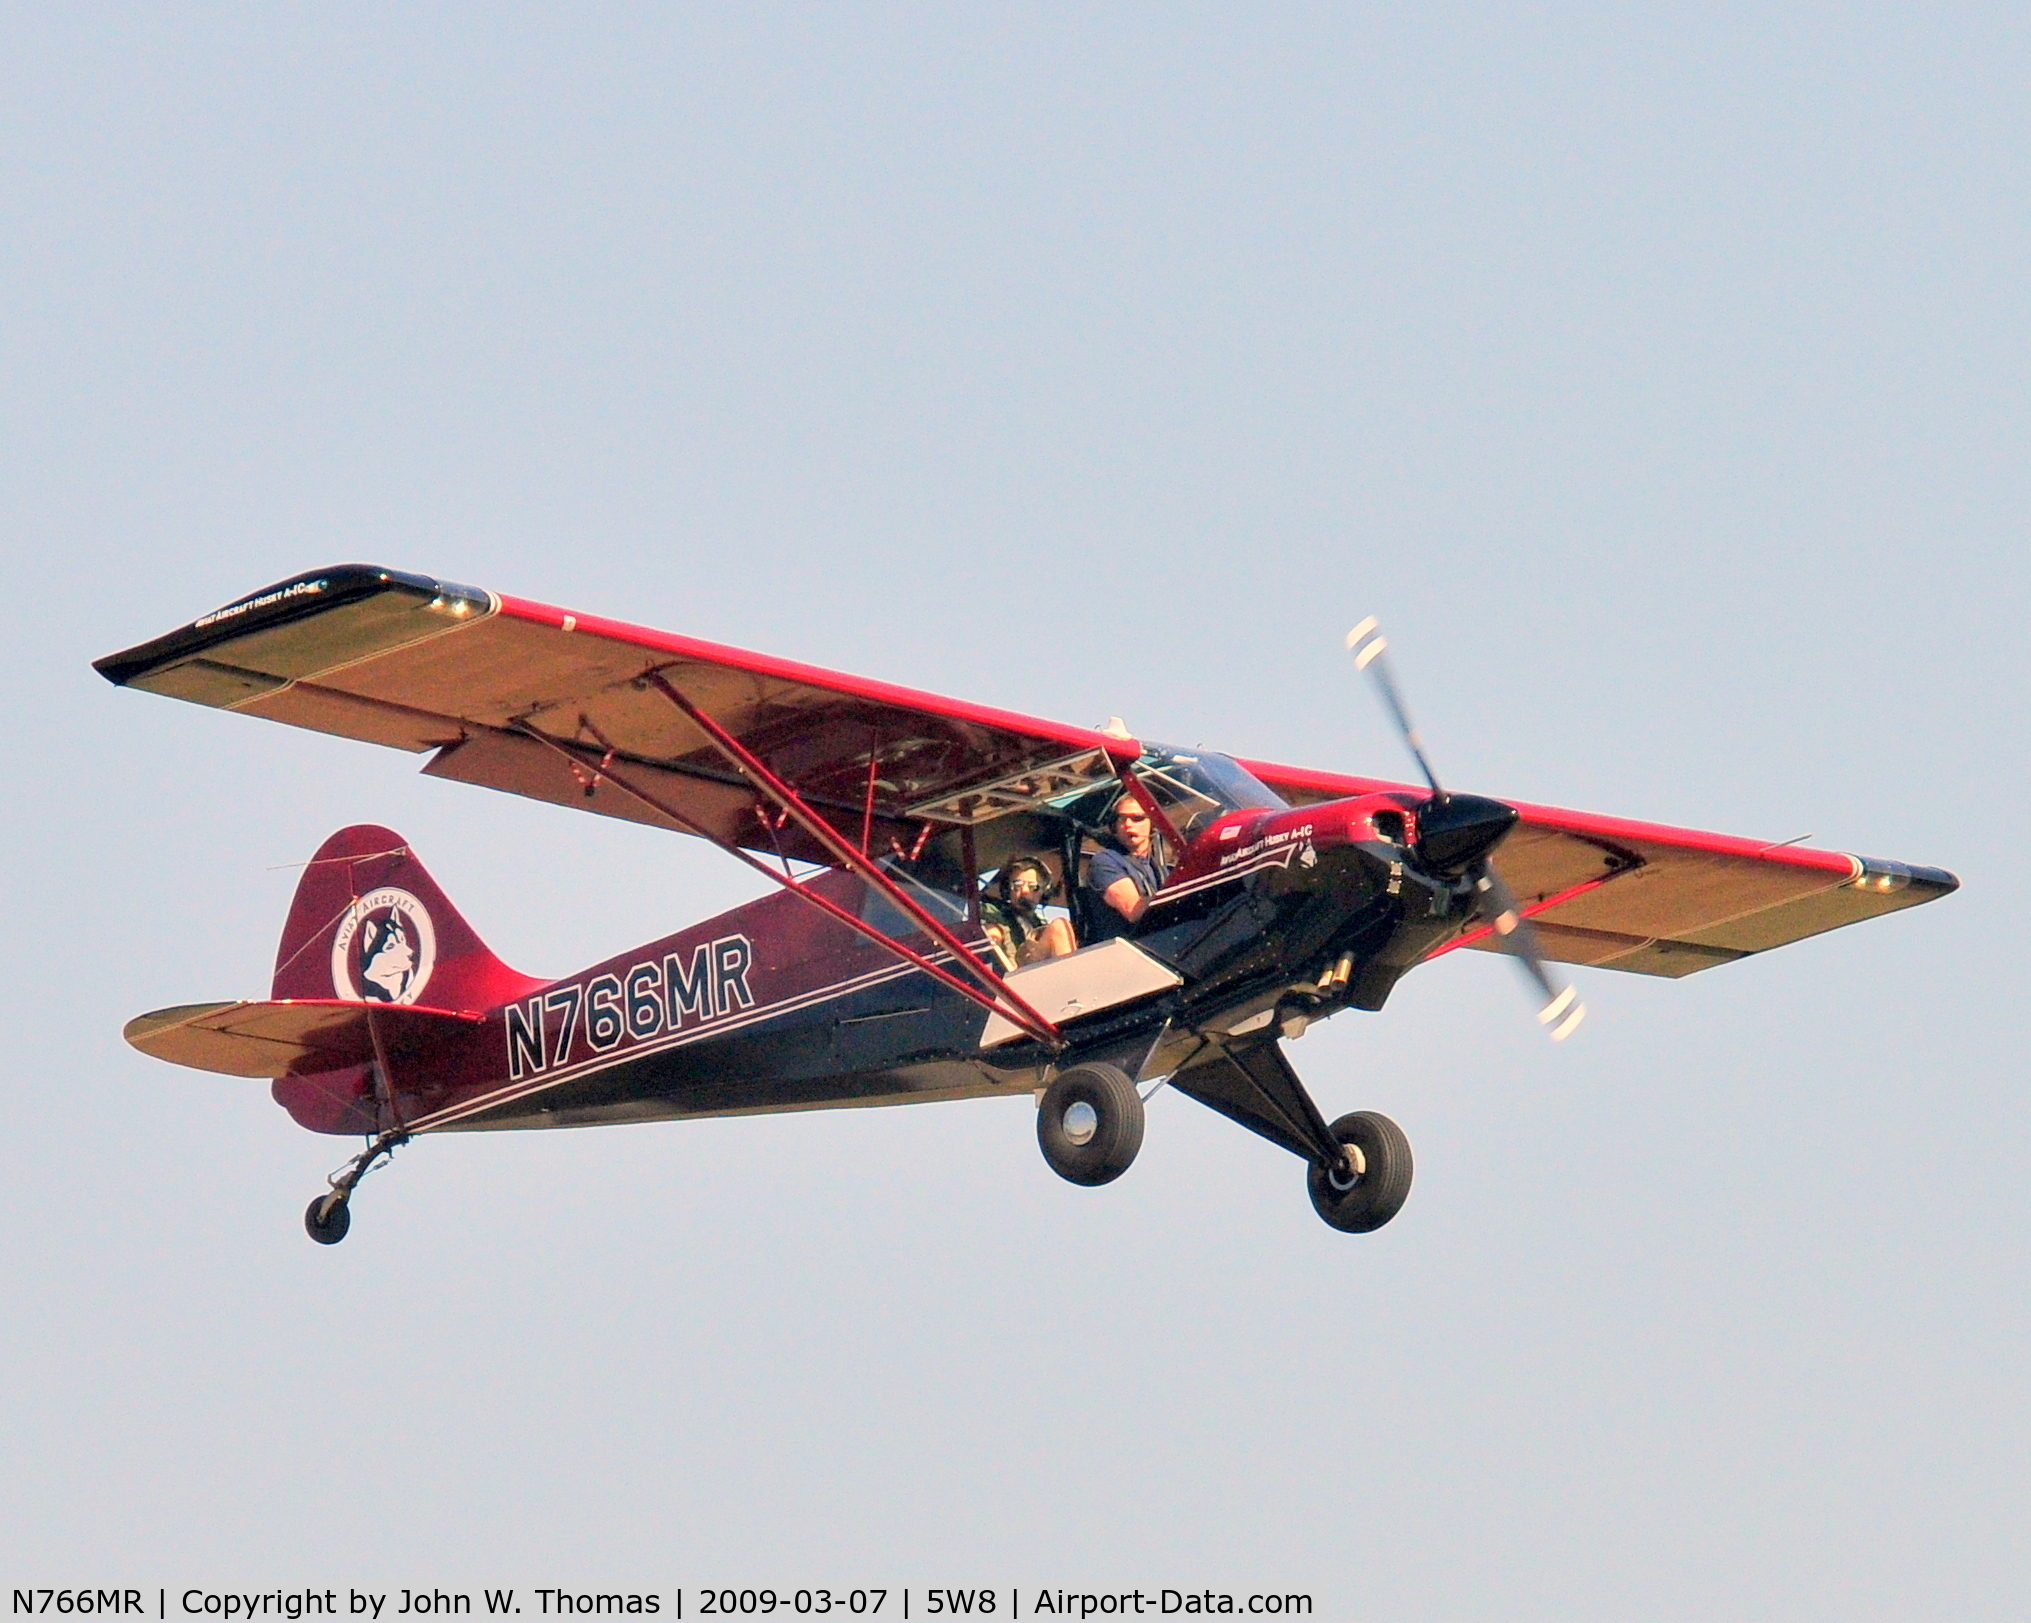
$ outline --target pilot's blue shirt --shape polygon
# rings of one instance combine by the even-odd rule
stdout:
[[[1138,858],[1121,851],[1102,849],[1093,855],[1089,863],[1086,884],[1093,895],[1092,926],[1088,942],[1098,942],[1127,934],[1133,926],[1103,899],[1105,890],[1123,878],[1131,880],[1143,898],[1153,897],[1165,878],[1154,857]]]

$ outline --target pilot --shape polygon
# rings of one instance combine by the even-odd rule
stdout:
[[[1033,857],[1021,857],[1006,864],[997,879],[994,899],[983,905],[982,916],[989,942],[1006,971],[1047,958],[1068,955],[1076,949],[1076,940],[1069,920],[1043,918],[1040,909],[1055,885],[1047,865]]]
[[[1168,874],[1168,866],[1153,836],[1149,812],[1133,795],[1124,793],[1113,808],[1112,827],[1119,849],[1103,848],[1090,859],[1085,886],[1095,894],[1097,904],[1091,909],[1095,941],[1126,934],[1128,926],[1139,920]]]

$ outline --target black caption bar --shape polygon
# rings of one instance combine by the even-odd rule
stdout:
[[[805,1587],[705,1586],[692,1589],[694,1619],[734,1620],[786,1616],[872,1623],[912,1623],[912,1618],[991,1623],[1029,1618],[1064,1620],[1213,1616],[1311,1617],[1316,1613],[1310,1592],[1238,1592],[1168,1587],[1104,1591],[975,1587]],[[483,1617],[569,1620],[648,1619],[685,1623],[685,1589],[627,1591],[555,1588],[340,1590],[336,1588],[256,1591],[197,1587],[171,1592],[165,1585],[156,1591],[158,1623],[305,1623],[309,1619],[345,1618],[354,1623],[411,1623],[420,1618]],[[67,1618],[146,1617],[145,1589],[117,1587],[13,1588],[11,1615]]]

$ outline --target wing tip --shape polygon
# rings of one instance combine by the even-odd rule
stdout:
[[[484,618],[498,611],[500,599],[491,591],[372,564],[344,563],[309,571],[248,593],[197,619],[149,641],[93,660],[92,667],[114,686],[130,686],[224,645],[387,591],[406,592],[440,608],[454,621]]]
[[[148,1038],[205,1017],[238,1007],[244,999],[168,1007],[140,1014],[127,1021],[122,1029],[122,1036],[129,1044],[146,1051],[144,1045]]]
[[[1961,879],[1950,870],[1868,857],[1851,857],[1858,870],[1851,884],[1857,890],[1872,894],[1908,892],[1903,905],[1913,905],[1938,899],[1957,891],[1961,885]]]

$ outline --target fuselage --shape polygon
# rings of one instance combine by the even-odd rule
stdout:
[[[1201,826],[1128,939],[1179,977],[1176,987],[1066,1024],[1060,1052],[1028,1039],[982,1048],[985,1009],[791,893],[766,896],[553,982],[494,1009],[469,1029],[414,1056],[390,1055],[387,1090],[357,1072],[280,1078],[274,1095],[302,1125],[333,1133],[538,1128],[941,1100],[1032,1091],[1068,1064],[1103,1058],[1135,1075],[1162,1075],[1210,1035],[1325,1017],[1348,1007],[1379,1008],[1396,978],[1466,926],[1475,902],[1463,882],[1424,872],[1413,859],[1415,799],[1371,795],[1301,808],[1236,808]],[[937,962],[947,955],[859,877],[830,871],[806,883]],[[962,894],[927,890],[963,940],[987,955],[977,911]]]

